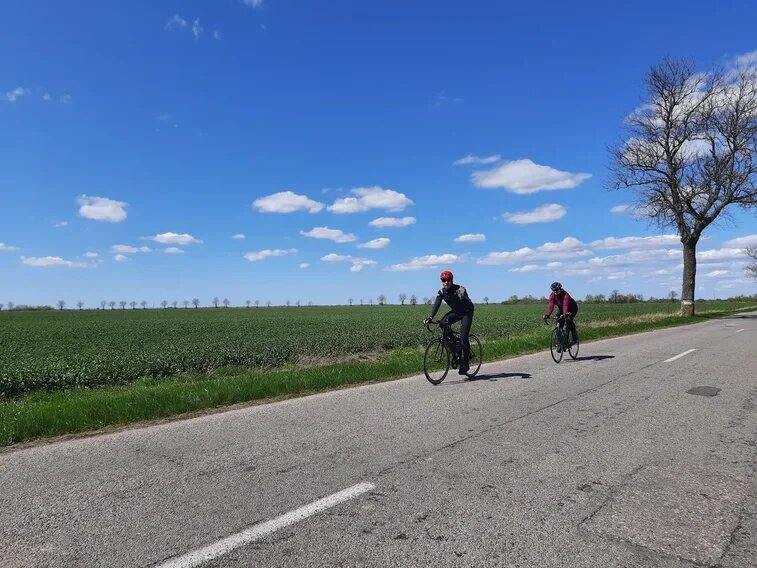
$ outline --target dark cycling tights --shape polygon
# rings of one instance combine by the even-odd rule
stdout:
[[[469,359],[470,348],[469,339],[470,330],[472,325],[473,317],[473,313],[462,315],[451,313],[446,315],[445,315],[442,321],[449,325],[451,325],[459,321],[461,322],[461,326],[460,337],[463,348],[463,362],[467,363]]]

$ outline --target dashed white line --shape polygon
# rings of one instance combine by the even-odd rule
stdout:
[[[675,356],[665,360],[664,362],[666,363],[674,361],[684,356],[697,350],[697,349],[693,348],[683,352]]]
[[[236,534],[229,536],[214,543],[190,552],[184,555],[172,558],[156,566],[156,568],[192,568],[219,557],[239,547],[250,543],[266,536],[274,532],[374,489],[375,485],[367,482],[363,482],[328,496],[268,521],[256,524]]]
[[[745,328],[743,328],[736,330],[735,333],[739,333],[745,331]]]

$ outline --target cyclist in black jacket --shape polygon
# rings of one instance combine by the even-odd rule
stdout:
[[[440,275],[442,286],[438,293],[430,315],[423,321],[426,323],[432,320],[438,311],[443,300],[453,312],[444,317],[445,324],[450,325],[460,321],[461,325],[460,337],[462,345],[462,356],[458,372],[462,375],[466,374],[469,368],[469,356],[470,352],[469,335],[473,319],[474,305],[464,287],[453,283],[453,276],[452,272],[445,270]]]

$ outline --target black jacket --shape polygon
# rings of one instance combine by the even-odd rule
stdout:
[[[441,302],[444,301],[456,315],[469,315],[473,313],[474,309],[474,305],[469,297],[466,289],[462,286],[454,284],[447,290],[443,288],[439,290],[430,315],[431,319],[435,316],[441,305]]]

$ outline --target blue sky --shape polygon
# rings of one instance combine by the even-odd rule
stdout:
[[[209,0],[113,3],[5,1],[0,27],[0,203],[0,302],[39,303],[114,300],[180,301],[197,297],[206,305],[214,295],[241,305],[245,300],[338,303],[385,294],[394,302],[400,292],[430,297],[438,287],[438,271],[450,267],[476,300],[542,293],[557,278],[575,295],[619,290],[659,296],[680,287],[680,256],[674,239],[618,207],[632,202],[632,195],[606,190],[609,145],[619,140],[624,117],[642,102],[642,77],[663,55],[689,57],[703,70],[755,52],[755,5],[746,2],[582,3],[549,2],[516,6],[501,2],[354,2]],[[700,298],[755,292],[733,250],[757,239],[754,213],[734,211],[731,219],[707,231],[698,273]],[[413,219],[398,227],[370,225],[378,218]]]

